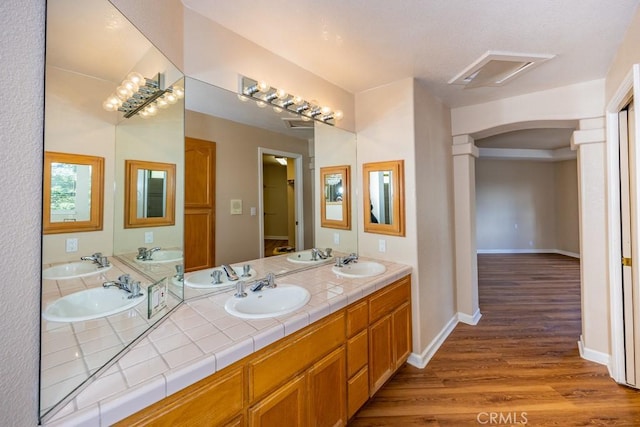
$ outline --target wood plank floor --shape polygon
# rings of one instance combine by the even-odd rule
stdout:
[[[471,426],[489,425],[570,426],[640,426],[640,392],[617,384],[609,377],[606,367],[580,358],[577,344],[581,331],[579,261],[562,255],[519,254],[515,255],[482,255],[478,256],[480,305],[482,317],[477,326],[459,324],[423,371],[406,364],[357,414],[349,424],[355,426]]]

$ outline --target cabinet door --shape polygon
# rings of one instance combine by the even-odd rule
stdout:
[[[410,354],[411,346],[411,315],[410,304],[407,302],[398,308],[393,314],[392,318],[393,328],[394,356],[395,368],[398,368],[406,361]]]
[[[292,426],[301,426],[306,425],[305,376],[301,375],[288,382],[249,409],[249,425],[253,427]]]
[[[317,363],[308,371],[309,396],[309,425],[319,427],[328,426],[345,426],[347,421],[346,410],[346,359],[344,347],[340,347]]]
[[[369,331],[369,351],[370,397],[377,391],[392,374],[395,368],[394,357],[393,358],[394,349],[392,345],[392,326],[391,315],[388,315],[371,325]]]

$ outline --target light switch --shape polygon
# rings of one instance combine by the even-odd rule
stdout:
[[[154,232],[148,231],[144,233],[144,242],[147,243],[153,243],[154,240],[153,233]]]
[[[230,203],[230,214],[233,215],[241,215],[242,213],[242,200],[240,199],[232,199]]]
[[[339,233],[334,233],[333,236],[333,242],[335,245],[339,245],[340,243],[340,237]]]
[[[382,253],[386,252],[386,240],[384,239],[379,239],[379,252],[383,252]]]
[[[76,238],[67,238],[65,244],[66,242],[66,252],[68,253],[73,252],[77,252],[78,250],[78,239]]]
[[[251,206],[250,211],[251,216],[256,216],[257,213],[256,208],[257,207],[252,207]]]

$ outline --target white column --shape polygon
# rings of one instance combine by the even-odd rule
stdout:
[[[461,322],[474,325],[478,322],[481,316],[479,308],[477,262],[476,233],[475,184],[475,160],[478,156],[478,149],[469,135],[453,136],[452,156],[453,154],[455,231],[456,298],[458,318]]]
[[[610,351],[609,320],[609,297],[607,267],[608,257],[607,250],[608,244],[607,233],[606,186],[607,178],[606,171],[605,120],[601,118],[580,120],[579,130],[574,131],[571,140],[572,149],[577,150],[580,238],[581,278],[582,332],[579,344],[581,354],[584,358],[601,363],[608,363]]]

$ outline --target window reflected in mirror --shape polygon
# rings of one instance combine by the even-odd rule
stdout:
[[[44,164],[43,219],[43,234],[50,234],[103,230],[103,222],[104,158],[100,157],[65,153],[45,152]]]
[[[327,228],[343,229],[347,230],[351,229],[350,194],[350,166],[345,166],[325,167],[320,169],[320,175],[323,191],[321,198],[321,226]]]
[[[176,168],[175,164],[131,160],[125,160],[125,228],[151,227],[158,226],[167,226],[175,224],[175,174]]]
[[[364,232],[401,236],[405,236],[404,215],[404,160],[385,162],[369,163],[363,164],[364,202]]]

